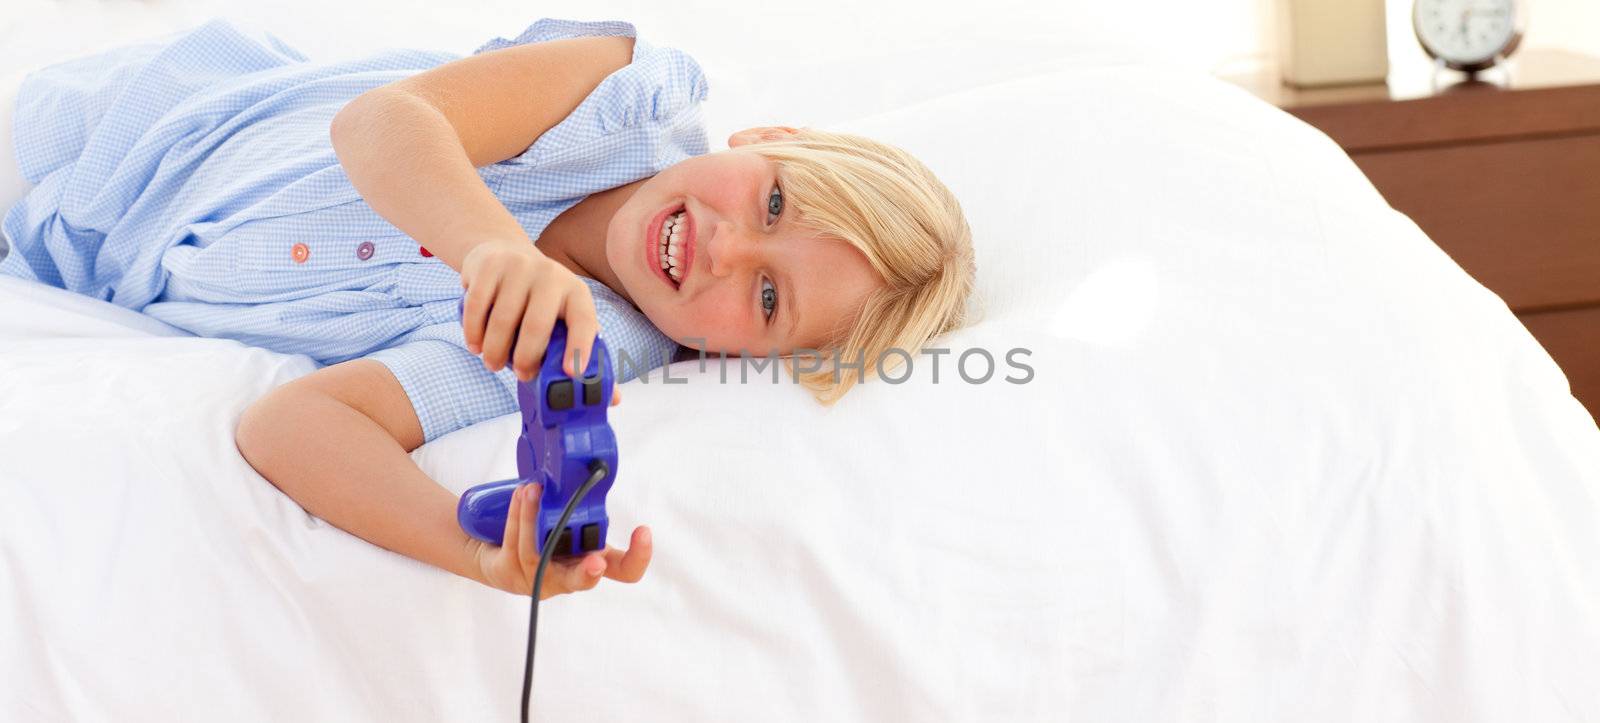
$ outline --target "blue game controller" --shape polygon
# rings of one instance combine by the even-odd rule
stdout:
[[[606,419],[615,381],[607,347],[598,336],[582,376],[575,379],[564,373],[561,362],[566,351],[567,327],[560,319],[555,323],[539,373],[530,381],[518,383],[517,394],[523,429],[516,445],[517,478],[480,484],[465,491],[458,504],[458,524],[472,537],[498,546],[503,540],[508,510],[515,489],[533,481],[543,485],[537,521],[537,539],[541,550],[574,495],[599,470],[605,470],[602,477],[578,503],[555,539],[553,557],[573,557],[605,548],[609,523],[604,500],[615,479],[618,461],[616,438]]]

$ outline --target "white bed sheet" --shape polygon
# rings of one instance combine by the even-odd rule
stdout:
[[[1032,382],[973,385],[921,372],[903,385],[867,385],[825,413],[793,386],[723,384],[690,361],[673,368],[688,384],[630,383],[613,418],[624,460],[609,508],[619,530],[650,523],[659,552],[645,581],[545,602],[534,712],[543,720],[1585,720],[1600,717],[1600,503],[1600,434],[1548,356],[1498,298],[1471,279],[1380,197],[1327,138],[1239,90],[1170,68],[1111,64],[1058,71],[959,92],[839,126],[906,145],[942,174],[965,203],[978,236],[984,321],[941,341],[943,348],[1031,349]],[[230,442],[236,416],[258,395],[313,368],[309,360],[166,331],[136,313],[0,278],[0,717],[28,720],[426,720],[515,717],[526,609],[520,601],[374,547],[308,516],[247,466]],[[513,416],[438,439],[413,457],[451,490],[512,473]],[[732,125],[739,108],[721,105],[711,120]]]

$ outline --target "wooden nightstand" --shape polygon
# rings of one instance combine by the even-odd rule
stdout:
[[[1267,66],[1250,75],[1224,77],[1322,130],[1346,151],[1394,208],[1408,215],[1469,274],[1500,296],[1566,373],[1573,393],[1600,421],[1600,59],[1557,50],[1531,50],[1517,55],[1505,72],[1493,71],[1504,85],[1466,81],[1458,74],[1440,75],[1440,89],[1428,81],[1384,84],[1305,90],[1279,85],[1275,70]]]

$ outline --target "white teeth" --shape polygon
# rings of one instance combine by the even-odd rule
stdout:
[[[663,223],[660,233],[660,242],[664,248],[672,240],[677,237],[681,236],[680,226],[676,219],[681,218],[681,214]]]
[[[686,211],[680,211],[667,219],[662,226],[660,234],[660,254],[659,259],[663,268],[675,281],[681,278],[681,271],[677,265],[680,261],[683,241],[686,234]]]

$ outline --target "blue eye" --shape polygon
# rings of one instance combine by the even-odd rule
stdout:
[[[778,187],[774,186],[768,200],[768,214],[774,218],[781,214],[783,207],[782,193]],[[773,221],[769,219],[769,224]]]
[[[777,304],[777,294],[775,288],[768,280],[762,279],[761,301],[761,305],[765,318],[770,321],[775,312]]]

